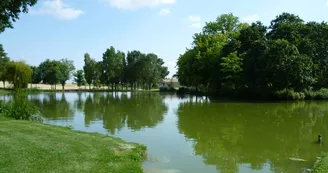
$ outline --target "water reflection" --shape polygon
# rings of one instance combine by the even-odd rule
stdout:
[[[54,93],[35,95],[30,95],[29,99],[38,105],[49,120],[47,123],[59,125],[72,125],[75,129],[110,134],[114,136],[121,137],[125,140],[140,143],[147,145],[149,154],[160,162],[148,162],[146,166],[151,170],[177,170],[183,172],[194,173],[198,172],[213,173],[259,172],[264,173],[301,172],[303,167],[311,167],[316,157],[327,150],[328,144],[324,143],[328,132],[328,102],[265,103],[215,102],[203,97],[178,97],[174,95],[168,95],[157,93],[102,93]],[[314,143],[319,133],[324,136],[324,142],[322,146]],[[306,160],[306,162],[296,162],[289,158],[298,158]],[[169,158],[165,160],[160,158]]]
[[[49,94],[44,94],[31,97],[30,98],[37,106],[41,108],[46,118],[50,120],[58,120],[73,119],[76,111],[83,112],[84,116],[84,126],[89,127],[93,122],[102,121],[104,128],[114,135],[123,128],[126,127],[132,130],[137,131],[146,128],[152,128],[163,121],[165,115],[168,109],[163,100],[165,97],[158,94],[148,93],[79,93],[69,96],[74,97],[72,101],[67,101],[65,93],[51,93]]]
[[[40,108],[43,115],[46,118],[50,120],[69,120],[73,119],[74,115],[74,111],[72,106],[66,99],[66,95],[63,93],[48,93],[50,94],[36,95],[32,95],[30,96],[30,100],[34,103]]]
[[[111,133],[111,134],[115,134],[115,132],[120,130],[126,125],[129,129],[136,130],[140,130],[144,128],[149,128],[154,127],[164,119],[164,115],[167,111],[167,107],[163,101],[163,97],[159,96],[158,94],[136,93],[122,93],[102,94],[96,93],[92,95],[94,96],[89,95],[86,100],[84,105],[85,121],[86,126],[92,121],[103,120],[104,128],[108,129]]]
[[[288,159],[294,157],[312,161],[322,151],[326,151],[327,147],[314,144],[314,141],[319,133],[328,135],[328,120],[327,116],[328,110],[328,102],[320,102],[276,103],[267,104],[265,103],[204,103],[196,103],[188,100],[187,102],[181,103],[177,111],[179,132],[184,134],[186,138],[193,140],[194,153],[203,157],[205,163],[209,165],[215,165],[218,171],[226,173],[242,172],[243,167],[246,163],[252,170],[261,170],[269,162],[271,172],[301,172],[302,167],[309,166],[309,162],[295,162]]]

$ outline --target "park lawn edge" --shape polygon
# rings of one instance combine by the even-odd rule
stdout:
[[[0,95],[6,95],[11,93],[11,91],[6,89],[0,89]]]
[[[121,139],[108,136],[97,133],[91,133],[73,130],[67,127],[63,127],[28,121],[14,120],[0,115],[0,156],[0,172],[12,173],[15,172],[50,172],[54,173],[58,172],[75,172],[79,173],[88,172],[142,173],[142,163],[146,157],[146,146],[138,144],[126,142]]]

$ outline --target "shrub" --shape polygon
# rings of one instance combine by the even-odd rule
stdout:
[[[280,90],[275,92],[275,96],[279,99],[284,100],[284,99],[291,100],[301,100],[305,99],[305,93],[301,92],[296,92],[293,90],[287,90],[283,89],[285,90]]]
[[[190,92],[188,88],[182,87],[180,87],[177,92],[177,94],[186,94]]]
[[[314,99],[321,100],[328,99],[328,89],[326,88],[322,88],[319,90],[315,91],[309,90],[305,90],[304,92],[306,96],[306,99]]]
[[[23,120],[38,121],[42,122],[44,120],[40,112],[39,108],[30,102],[26,99],[15,98],[14,100],[5,103],[3,102],[0,103],[0,113],[4,115],[5,116],[14,118],[18,120]]]
[[[159,90],[161,92],[176,92],[176,89],[172,87],[160,87]]]

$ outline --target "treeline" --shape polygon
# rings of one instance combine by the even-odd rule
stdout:
[[[328,88],[328,24],[325,22],[305,22],[299,16],[287,13],[283,13],[272,20],[270,25],[266,26],[259,21],[251,24],[241,23],[238,18],[232,14],[224,14],[220,16],[214,21],[206,23],[201,33],[194,34],[192,47],[179,57],[177,64],[178,69],[177,74],[179,81],[182,85],[195,87],[200,90],[223,96],[248,97],[263,97],[270,98],[275,97],[291,99],[303,99],[307,96],[311,98],[320,96],[315,95],[324,92],[322,97],[328,96],[328,91],[321,88]]]
[[[75,69],[73,61],[68,59],[54,60],[47,59],[38,66],[30,66],[22,61],[12,62],[3,49],[2,45],[0,43],[0,79],[5,85],[5,81],[8,81],[14,85],[14,88],[27,88],[29,83],[36,84],[40,83],[53,85],[55,90],[57,84],[61,84],[63,90],[67,82],[74,75],[74,80],[79,87],[88,84],[91,89],[91,85],[95,87],[107,86],[109,88],[117,90],[118,86],[127,88],[130,86],[131,90],[139,88],[150,89],[158,85],[169,73],[167,67],[163,66],[165,62],[155,54],[146,54],[136,51],[128,52],[127,57],[123,52],[115,50],[113,46],[107,49],[103,55],[102,61],[97,61],[89,56],[86,52],[84,59],[85,64],[82,70],[75,71]]]
[[[89,54],[86,53],[84,56],[84,62],[85,64],[83,68],[85,75],[86,82],[91,88],[91,85],[95,86],[106,85],[111,88],[116,90],[119,85],[126,88],[130,87],[132,91],[138,88],[149,89],[157,86],[169,73],[168,68],[164,66],[164,61],[155,54],[151,53],[149,54],[145,54],[135,50],[127,53],[127,55],[120,51],[116,51],[113,47],[108,48],[102,56],[102,61],[97,62],[95,59],[91,58]]]

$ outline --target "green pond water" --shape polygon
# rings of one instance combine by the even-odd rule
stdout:
[[[28,97],[41,108],[43,114],[47,119],[45,123],[63,126],[71,126],[75,129],[90,132],[96,132],[122,138],[127,141],[140,143],[147,146],[149,158],[143,165],[145,172],[150,173],[253,173],[293,173],[304,172],[306,168],[310,168],[318,156],[328,150],[328,102],[296,102],[288,103],[284,102],[276,103],[238,102],[217,101],[203,98],[187,96],[183,98],[177,96],[157,93],[136,93],[52,93],[33,95]],[[318,134],[323,134],[323,144],[319,146],[316,142]],[[327,146],[324,140],[327,139]]]

